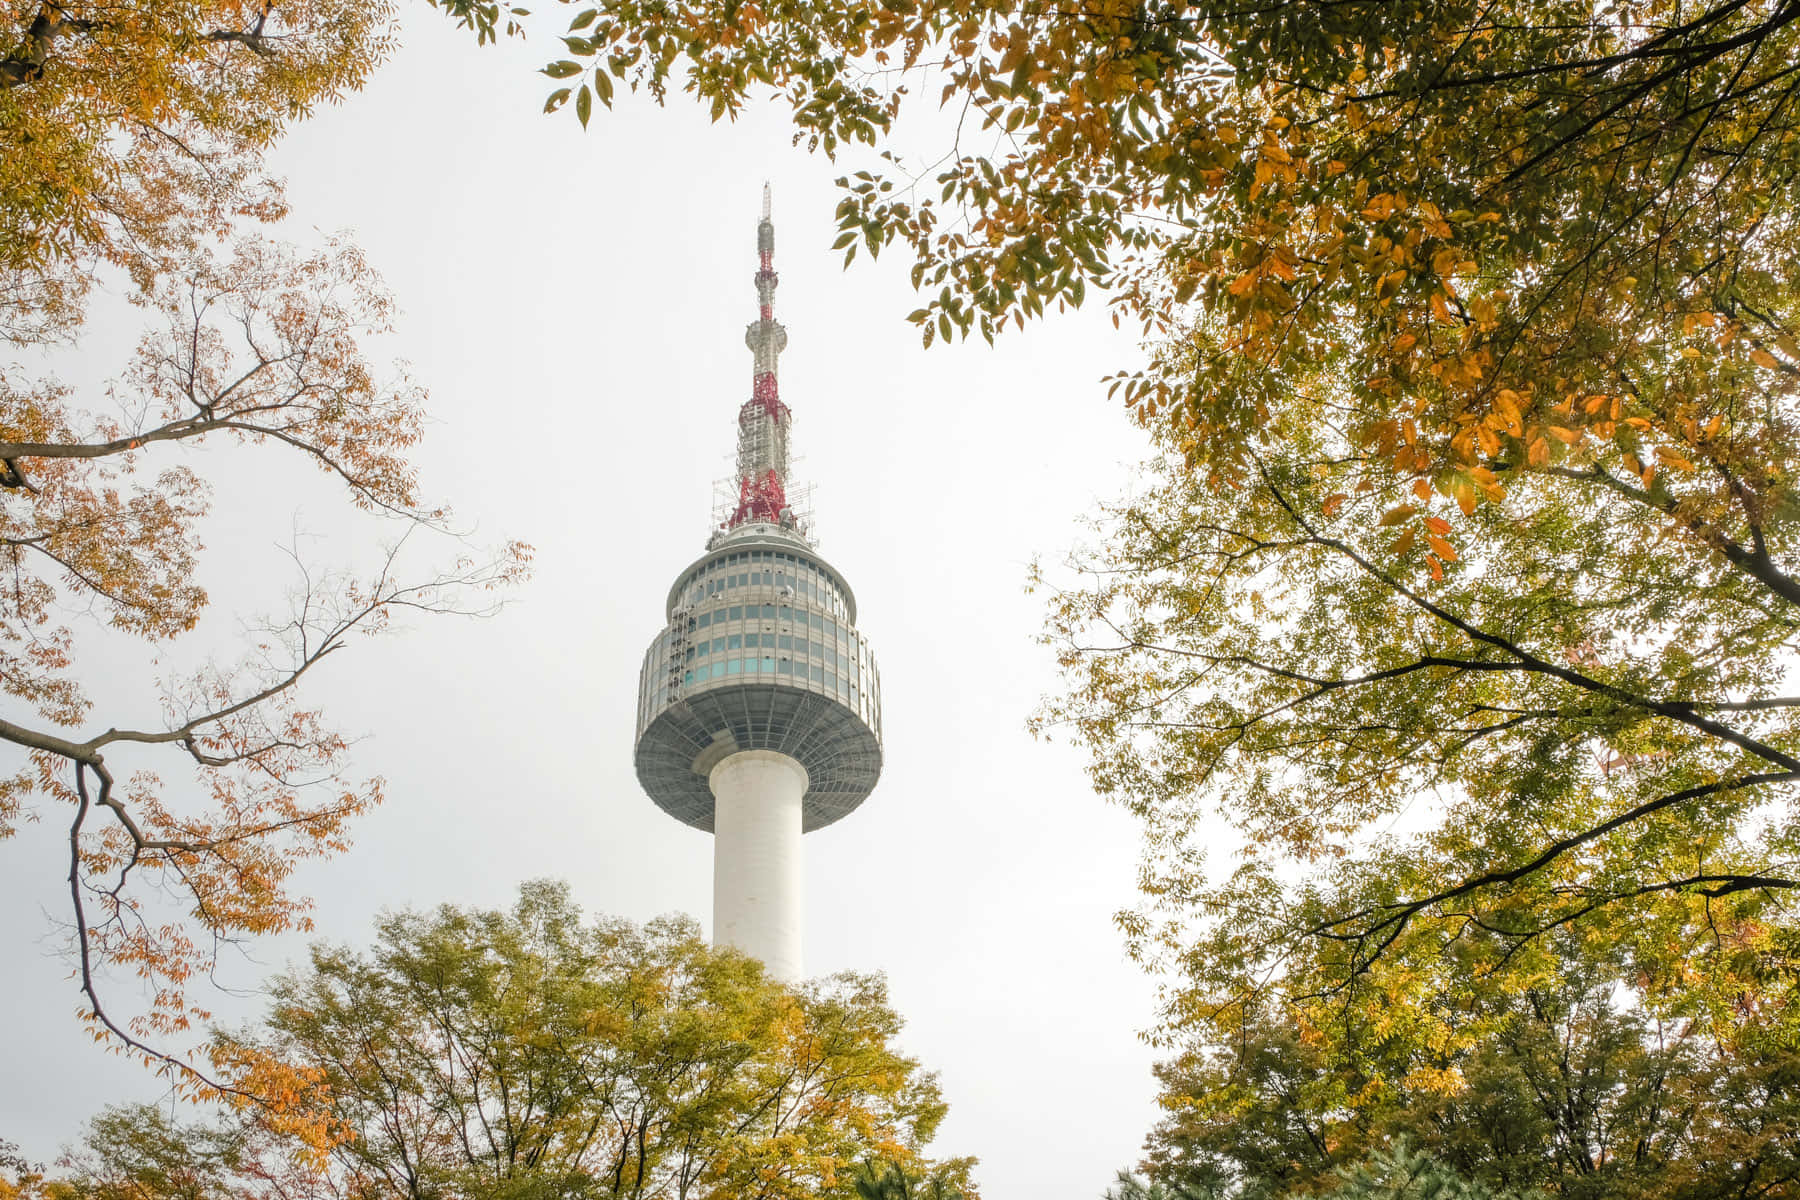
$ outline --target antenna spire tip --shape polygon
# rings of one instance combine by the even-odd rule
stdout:
[[[765,181],[762,194],[762,210],[761,214],[762,220],[767,221],[771,219],[771,188],[769,182]]]

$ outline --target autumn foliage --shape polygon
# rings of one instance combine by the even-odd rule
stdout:
[[[339,1132],[325,1156],[270,1123],[266,1108],[241,1109],[216,1125],[177,1125],[149,1107],[116,1108],[100,1115],[55,1184],[92,1197],[613,1197],[641,1200],[789,1200],[866,1195],[858,1181],[932,1178],[936,1192],[878,1191],[878,1197],[974,1200],[967,1159],[932,1162],[924,1153],[946,1111],[934,1077],[893,1046],[900,1027],[879,977],[845,974],[788,989],[739,952],[708,947],[687,919],[584,921],[561,884],[528,883],[510,913],[451,907],[386,916],[371,949],[316,946],[309,966],[277,979],[269,1017],[230,1045],[322,1081],[314,1096]]]
[[[189,1052],[208,1017],[203,982],[227,948],[248,937],[307,927],[308,899],[288,886],[297,864],[347,846],[352,819],[382,799],[381,779],[351,776],[348,739],[301,699],[301,681],[357,633],[378,632],[403,612],[486,612],[523,573],[529,552],[515,543],[488,555],[453,543],[448,568],[413,568],[405,543],[455,533],[446,508],[421,498],[410,455],[422,426],[424,391],[400,369],[377,369],[364,344],[389,330],[394,303],[356,247],[337,239],[305,253],[245,231],[283,213],[279,182],[265,176],[261,154],[288,123],[360,83],[391,42],[382,5],[128,4],[31,3],[0,6],[0,340],[21,359],[0,367],[0,688],[8,702],[0,737],[17,751],[0,783],[0,839],[35,821],[59,827],[72,962],[84,1012],[99,1038],[157,1064],[182,1091],[297,1110],[307,1079],[259,1059]],[[209,601],[198,575],[213,491],[203,469],[220,455],[293,455],[316,466],[355,507],[391,523],[391,549],[372,570],[322,571],[298,558],[286,610],[251,620],[242,660],[162,678],[162,722],[141,729],[98,706],[82,674],[82,647],[106,635],[161,646],[197,628]],[[93,285],[115,285],[148,319],[148,331],[105,395],[80,394],[54,377],[41,353],[78,346]],[[106,977],[135,976],[147,1001],[139,1007],[109,996]]]
[[[227,234],[237,219],[270,220],[285,211],[280,183],[265,172],[261,155],[291,123],[359,86],[394,46],[390,4],[348,0],[307,0],[278,4],[248,0],[8,0],[0,6],[0,267],[8,285],[0,293],[23,310],[44,296],[13,289],[34,283],[51,288],[52,301],[63,288],[82,289],[96,259],[150,271],[156,258],[206,237]]]

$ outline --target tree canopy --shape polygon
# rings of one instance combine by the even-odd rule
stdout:
[[[359,86],[393,47],[392,5],[351,0],[8,0],[0,6],[0,282],[0,330],[42,305],[57,310],[83,288],[98,261],[126,265],[141,273],[200,239],[226,234],[236,219],[270,220],[284,212],[281,184],[264,171],[262,154],[290,123]]]
[[[0,696],[0,741],[13,751],[0,775],[0,841],[38,836],[29,826],[50,816],[49,851],[34,858],[67,883],[66,925],[82,1012],[100,1037],[145,1058],[201,1094],[292,1106],[293,1079],[188,1053],[210,1015],[194,982],[207,979],[230,947],[252,936],[307,927],[309,900],[288,886],[299,862],[344,848],[354,817],[382,799],[380,776],[353,777],[349,738],[301,700],[301,682],[357,632],[378,632],[403,613],[491,611],[499,589],[522,579],[530,552],[515,542],[486,553],[456,542],[441,566],[416,567],[404,544],[456,531],[445,506],[424,496],[410,458],[423,426],[425,392],[402,368],[377,366],[367,344],[389,330],[396,304],[360,251],[342,238],[297,250],[255,232],[285,213],[280,182],[267,174],[263,154],[294,120],[360,86],[393,44],[389,6],[356,2],[36,0],[0,4],[0,383]],[[176,659],[137,696],[119,680],[93,679],[92,646],[117,635],[159,648],[195,629],[209,605],[200,569],[214,458],[171,456],[178,446],[243,454],[286,453],[315,466],[360,509],[388,522],[389,551],[355,572],[310,561],[295,548],[293,587],[272,580],[270,612],[239,614],[248,632],[241,661],[190,666]],[[149,325],[134,355],[96,395],[58,379],[56,356],[80,350],[93,287],[104,281],[135,306]],[[104,984],[113,973],[136,977],[145,1003]],[[161,722],[137,720],[144,699],[160,698]]]
[[[1198,1038],[1159,1069],[1165,1115],[1147,1143],[1148,1176],[1176,1196],[1257,1200],[1320,1194],[1387,1147],[1495,1193],[1609,1200],[1788,1194],[1800,1177],[1800,1142],[1795,1138],[1800,1060],[1765,1021],[1721,1022],[1670,1012],[1626,976],[1630,965],[1575,937],[1563,937],[1550,966],[1519,989],[1482,988],[1459,1007],[1453,1021],[1467,1035],[1433,1044],[1383,1035],[1366,1020],[1348,1039],[1292,1022],[1273,1004],[1240,1025],[1237,1048]]]
[[[845,974],[788,990],[740,952],[708,948],[691,920],[666,918],[641,927],[619,920],[583,921],[563,885],[527,884],[512,912],[453,908],[385,917],[371,951],[319,946],[307,967],[278,981],[267,1022],[233,1039],[311,1079],[336,1134],[321,1171],[296,1170],[315,1150],[249,1108],[223,1126],[175,1125],[153,1109],[117,1108],[98,1116],[60,1184],[88,1197],[332,1196],[379,1197],[630,1197],[636,1200],[742,1200],[865,1195],[972,1198],[967,1159],[933,1163],[923,1154],[946,1110],[934,1077],[893,1046],[900,1027],[879,976]]]

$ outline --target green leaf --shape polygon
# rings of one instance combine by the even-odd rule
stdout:
[[[588,85],[584,83],[577,94],[575,104],[576,114],[583,128],[587,127],[592,111],[592,94]]]
[[[568,60],[562,60],[549,64],[540,72],[554,79],[561,79],[568,78],[581,73],[582,69],[579,64]]]

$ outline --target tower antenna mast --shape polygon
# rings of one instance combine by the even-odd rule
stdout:
[[[787,497],[791,412],[779,397],[778,357],[787,344],[787,331],[774,317],[774,296],[779,280],[773,266],[774,240],[770,186],[764,182],[761,219],[757,229],[759,268],[755,278],[760,318],[746,330],[746,344],[753,354],[752,397],[739,410],[737,455],[738,501],[725,526],[733,529],[749,521],[792,522]]]

